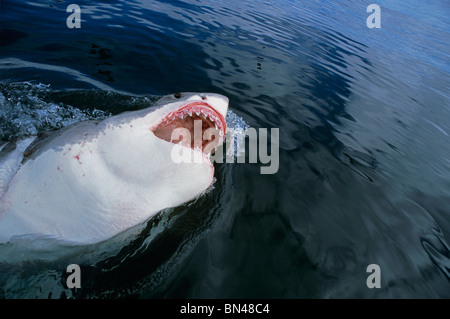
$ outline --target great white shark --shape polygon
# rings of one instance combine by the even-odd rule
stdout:
[[[209,188],[213,181],[214,169],[206,150],[211,151],[210,143],[216,146],[221,144],[226,131],[226,114],[228,107],[228,98],[218,94],[178,93],[162,97],[151,107],[142,110],[124,113],[99,121],[85,121],[67,127],[44,138],[34,137],[0,146],[0,242],[7,242],[16,236],[45,236],[73,244],[92,244],[106,240],[134,226],[144,222],[165,208],[178,206],[195,198]],[[184,129],[194,137],[194,129],[201,120],[202,136],[208,135],[209,142],[203,142],[199,148],[172,134],[177,129]],[[173,160],[174,144],[201,160],[180,163]]]

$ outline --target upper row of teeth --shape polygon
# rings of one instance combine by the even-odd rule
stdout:
[[[177,117],[183,119],[185,118],[188,114],[191,118],[194,113],[198,116],[200,116],[200,115],[205,119],[210,119],[214,124],[216,129],[218,129],[217,123],[219,120],[218,118],[209,114],[207,114],[202,111],[198,111],[194,112],[191,110],[184,110],[183,113],[179,114],[176,114]],[[174,119],[176,117],[174,116],[170,119]]]

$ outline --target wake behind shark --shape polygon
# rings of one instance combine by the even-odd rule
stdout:
[[[16,143],[11,142],[0,149],[0,242],[6,242],[15,236],[45,236],[75,244],[88,244],[100,242],[143,222],[165,208],[178,206],[196,197],[207,189],[213,182],[214,168],[208,155],[203,152],[211,148],[208,143],[197,148],[180,145],[184,151],[197,156],[201,153],[201,160],[190,163],[177,163],[172,160],[173,145],[179,141],[171,133],[178,128],[193,130],[195,122],[202,121],[202,132],[209,131],[215,146],[222,144],[226,129],[225,118],[228,106],[228,98],[218,94],[179,93],[163,97],[152,107],[138,111],[124,113],[101,121],[85,121],[70,126],[44,139],[32,137]]]

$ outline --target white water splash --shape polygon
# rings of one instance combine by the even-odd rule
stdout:
[[[97,109],[91,110],[83,110],[67,105],[61,104],[56,104],[48,100],[48,95],[51,86],[42,84],[32,84],[27,82],[16,84],[0,84],[0,140],[10,140],[14,138],[22,138],[35,135],[41,131],[47,131],[56,130],[81,121],[88,120],[99,120],[111,115],[108,113]]]
[[[229,142],[233,143],[233,147],[227,145],[226,155],[229,157],[236,158],[241,155],[245,153],[245,133],[250,127],[244,120],[243,118],[237,115],[228,109],[226,119],[227,127],[227,131],[231,131],[233,132],[232,136],[233,140]]]

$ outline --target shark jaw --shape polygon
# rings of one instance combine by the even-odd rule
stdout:
[[[226,131],[226,125],[225,116],[219,111],[205,101],[194,101],[181,106],[175,110],[168,113],[155,125],[150,129],[156,137],[168,142],[184,146],[198,152],[203,152],[203,155],[209,156],[211,152],[223,142]],[[206,96],[201,99],[206,99]]]

